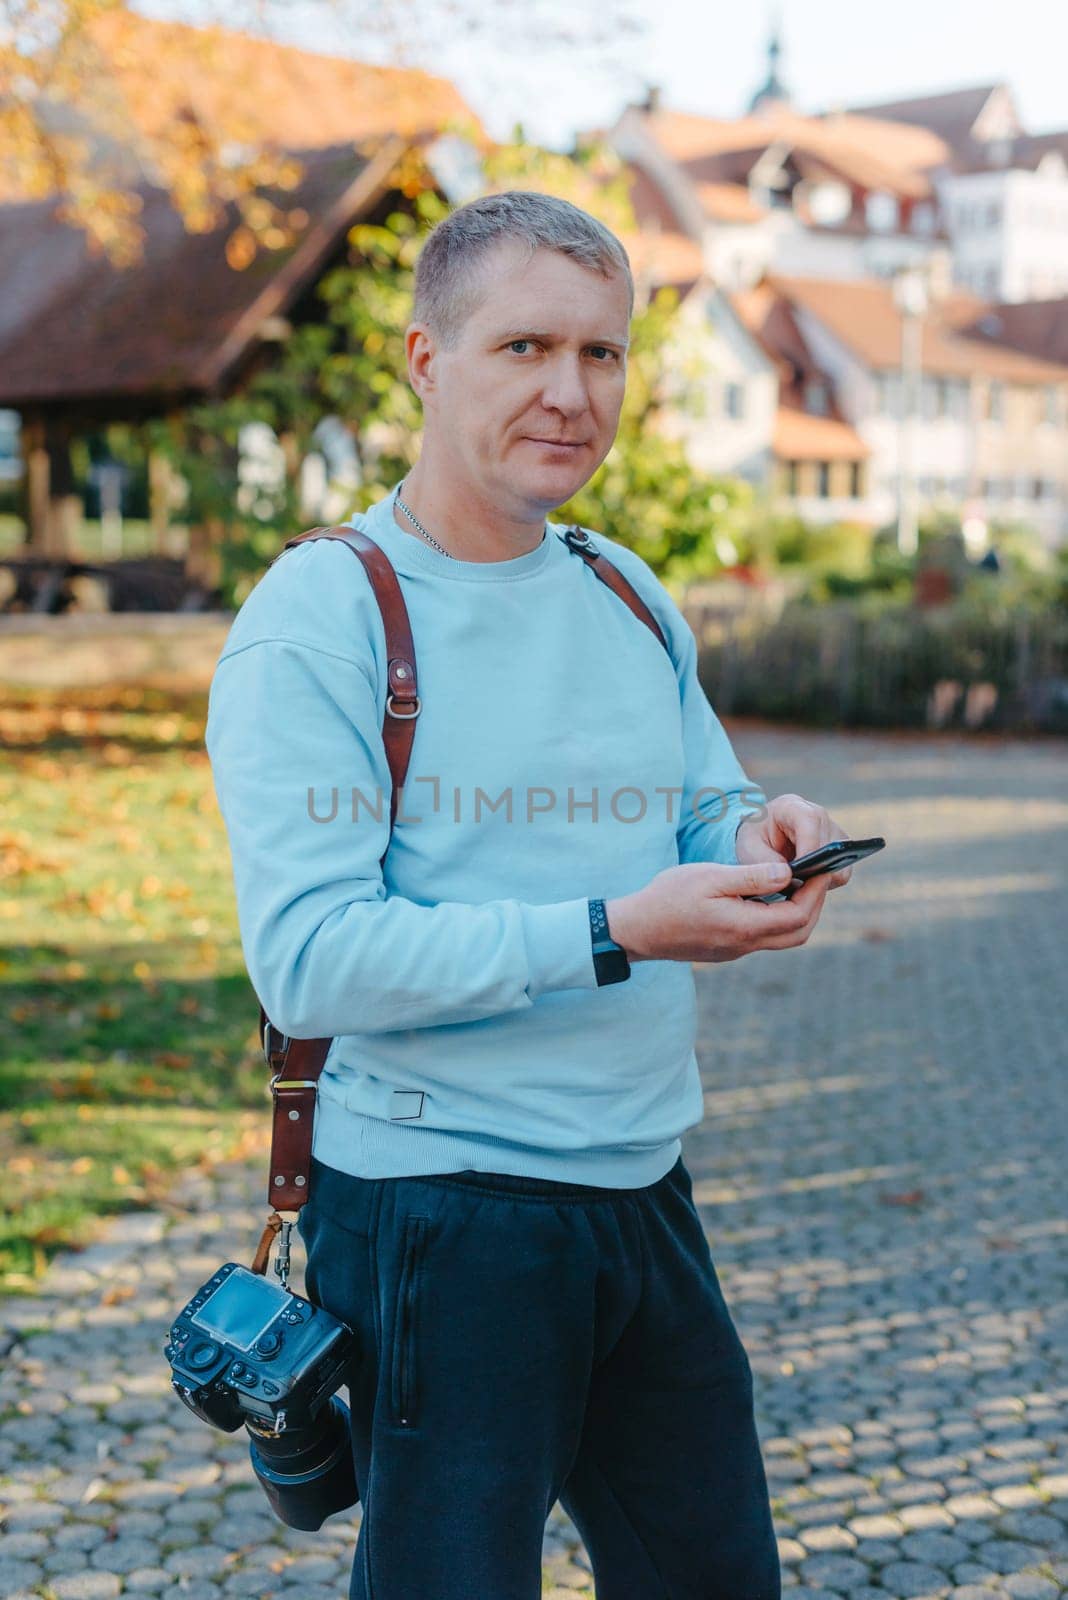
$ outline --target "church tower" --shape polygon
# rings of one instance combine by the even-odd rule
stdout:
[[[768,73],[765,81],[756,91],[749,103],[748,114],[762,114],[791,108],[791,97],[779,74],[779,64],[782,53],[782,33],[781,16],[776,16],[771,29],[767,50],[768,60]]]

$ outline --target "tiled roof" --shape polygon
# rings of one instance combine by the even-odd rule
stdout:
[[[477,120],[451,82],[417,69],[379,66],[311,51],[215,26],[203,28],[152,19],[126,8],[102,11],[90,24],[89,35],[110,94],[117,94],[131,129],[157,138],[187,106],[214,135],[241,143],[267,142],[291,149],[329,147],[378,135],[413,135],[442,129],[453,118],[477,128]]]
[[[0,404],[18,408],[38,402],[159,400],[212,391],[243,357],[265,317],[284,313],[302,289],[314,280],[350,225],[382,197],[404,143],[395,139],[369,161],[347,144],[338,149],[299,152],[306,174],[297,189],[280,198],[309,217],[294,247],[261,251],[244,271],[229,265],[225,246],[237,218],[232,212],[214,232],[190,233],[159,188],[142,188],[145,247],[142,261],[121,270],[87,249],[84,234],[55,220],[52,201],[0,207],[0,276],[4,276],[6,320],[0,331]],[[13,282],[4,275],[10,263],[21,264]]]
[[[749,223],[761,220],[768,215],[767,209],[758,204],[751,196],[746,186],[738,183],[698,182],[695,186],[698,199],[705,215],[713,220],[732,223]]]
[[[958,145],[954,168],[956,172],[969,175],[980,173],[1018,170],[1035,171],[1045,156],[1057,153],[1068,164],[1068,129],[1039,134],[1020,134],[1004,141],[998,140],[985,143],[978,140],[963,141]]]
[[[772,447],[774,455],[781,460],[814,461],[862,461],[870,455],[870,449],[848,423],[832,417],[816,416],[794,407],[780,406],[776,413],[773,431]]]
[[[872,116],[932,131],[944,140],[952,155],[951,165],[955,171],[964,173],[1011,167],[1034,167],[1049,142],[1068,137],[1064,135],[1029,136],[1024,133],[1008,86],[1003,83],[990,83],[952,91],[856,108],[863,116]],[[984,113],[994,97],[998,97],[1000,110],[1007,110],[1007,140],[992,139],[990,127],[983,128]],[[978,125],[983,136],[978,138],[974,131]]]
[[[985,306],[981,315],[962,328],[969,336],[1010,346],[1029,355],[1068,366],[1068,296],[1050,300]]]
[[[818,364],[797,323],[791,304],[768,279],[748,289],[726,296],[738,319],[776,364],[779,374],[779,402],[773,436],[773,450],[783,460],[861,460],[870,451],[839,411],[832,380]],[[827,415],[818,415],[806,409],[805,396],[810,384],[816,383],[824,390]]]
[[[1001,85],[996,82],[944,92],[852,107],[850,113],[861,117],[888,120],[933,130],[953,146],[970,135],[971,130],[990,97]]]
[[[671,285],[682,288],[693,285],[703,275],[705,268],[702,248],[698,243],[677,231],[651,232],[620,235],[628,255],[635,278],[646,277],[653,287]]]
[[[1056,152],[1068,163],[1068,130],[1058,130],[1036,135],[1021,135],[1014,140],[1011,147],[1010,165],[1030,170],[1034,170],[1046,155]]]
[[[644,169],[633,163],[625,163],[625,174],[631,205],[640,228],[646,230],[674,231],[678,229],[680,220],[663,189]]]
[[[780,370],[782,384],[788,388],[794,373],[807,374],[816,370],[810,352],[798,329],[787,301],[766,280],[746,289],[727,293],[726,299],[740,322]]]
[[[13,190],[10,171],[0,211],[0,404],[172,396],[211,392],[242,357],[263,318],[283,311],[320,270],[350,224],[379,199],[401,155],[453,127],[484,145],[486,135],[452,84],[428,73],[327,56],[230,30],[154,20],[126,8],[102,11],[86,25],[86,58],[76,107],[68,109],[92,147],[119,153],[143,207],[136,220],[145,232],[143,260],[122,270],[87,249],[84,233],[55,219],[55,196],[41,200]],[[225,250],[239,217],[232,206],[220,226],[205,232],[187,231],[167,197],[167,152],[183,124],[194,140],[202,129],[207,147],[240,163],[261,148],[295,158],[305,169],[295,188],[268,194],[296,223],[295,242],[279,250],[263,247],[245,268]]]
[[[883,370],[898,369],[901,361],[901,319],[890,285],[878,280],[845,281],[775,276],[768,281],[795,307],[811,313],[868,367]],[[1026,384],[1068,381],[1068,368],[961,331],[962,327],[977,322],[984,305],[972,296],[954,295],[923,318],[921,363],[925,372],[943,376],[983,375]]]
[[[742,177],[741,170],[724,171],[723,157],[752,153],[751,165],[766,149],[779,144],[863,188],[887,190],[913,199],[931,194],[930,170],[945,163],[949,151],[942,140],[926,129],[844,114],[822,118],[801,116],[785,108],[763,115],[731,120],[718,120],[670,111],[648,113],[646,124],[652,137],[670,157],[684,166],[697,181]]]

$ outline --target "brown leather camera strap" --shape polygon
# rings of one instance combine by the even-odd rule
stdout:
[[[584,530],[577,527],[570,527],[561,538],[573,553],[580,555],[601,581],[606,584],[653,633],[663,647],[668,650],[667,642],[653,614],[622,573],[600,552]]]
[[[271,1076],[274,1109],[268,1199],[274,1209],[295,1213],[305,1204],[309,1193],[313,1127],[318,1082],[333,1039],[327,1038],[302,1040],[285,1036],[272,1026],[261,1004],[259,1032]],[[406,605],[393,566],[378,544],[352,527],[313,528],[287,541],[282,552],[302,543],[326,538],[342,540],[362,562],[383,618],[388,668],[388,688],[382,733],[392,781],[390,828],[392,832],[411,755],[416,720],[420,710],[415,652]],[[579,528],[570,528],[561,538],[572,552],[582,556],[587,565],[668,648],[660,626],[630,583]],[[281,1223],[270,1219],[253,1262],[253,1271],[265,1272],[270,1245]]]

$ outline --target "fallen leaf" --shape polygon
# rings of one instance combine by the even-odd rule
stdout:
[[[186,1069],[192,1065],[194,1059],[192,1054],[172,1051],[155,1052],[153,1059],[158,1065],[174,1069]]]
[[[100,1305],[109,1306],[131,1299],[135,1293],[134,1285],[116,1285],[106,1290],[100,1297]]]

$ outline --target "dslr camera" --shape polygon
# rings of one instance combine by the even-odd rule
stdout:
[[[351,1452],[348,1408],[336,1394],[355,1349],[355,1333],[324,1309],[232,1261],[220,1267],[176,1316],[164,1352],[172,1370],[171,1385],[183,1403],[201,1419],[228,1433],[244,1424],[249,1434],[251,1464],[277,1517],[291,1527],[315,1532],[329,1515],[356,1504],[359,1500]]]

